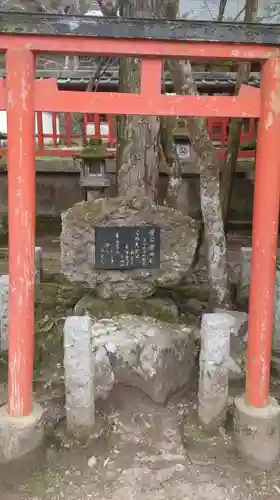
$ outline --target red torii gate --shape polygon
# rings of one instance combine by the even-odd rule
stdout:
[[[239,24],[176,21],[168,22],[141,20],[123,20],[68,16],[14,14],[0,13],[0,50],[6,54],[7,80],[0,90],[0,109],[8,112],[8,178],[9,222],[9,394],[8,408],[9,415],[19,417],[29,415],[32,409],[32,397],[34,324],[35,175],[34,111],[76,112],[83,113],[125,114],[260,118],[258,131],[253,228],[253,247],[250,294],[248,356],[246,390],[246,402],[258,409],[268,404],[269,392],[271,347],[273,320],[275,270],[279,210],[280,164],[279,132],[280,128],[280,55],[280,27]],[[83,93],[72,91],[58,91],[54,81],[35,81],[35,55],[43,52],[128,56],[141,58],[141,89],[138,94],[106,93]],[[222,96],[165,96],[161,92],[162,61],[167,58],[190,59],[259,60],[264,61],[261,78],[261,91],[244,87],[238,97]]]

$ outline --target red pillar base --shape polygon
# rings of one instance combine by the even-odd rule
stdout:
[[[279,425],[280,407],[274,398],[269,398],[268,404],[263,408],[255,408],[246,404],[244,397],[238,397],[235,399],[234,422],[234,429],[236,445],[237,449],[241,455],[250,465],[266,471],[272,469],[278,461],[280,450],[280,429]]]
[[[10,416],[8,413],[8,407],[4,406],[0,408],[0,440],[1,444],[0,451],[0,464],[8,463],[17,460],[34,451],[42,444],[44,437],[44,421],[43,417],[44,411],[39,404],[34,404],[31,413],[26,417],[22,417],[18,418]]]

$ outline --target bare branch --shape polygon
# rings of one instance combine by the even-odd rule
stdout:
[[[218,17],[218,21],[222,21],[224,16],[225,11],[227,3],[227,0],[220,0],[219,9]]]

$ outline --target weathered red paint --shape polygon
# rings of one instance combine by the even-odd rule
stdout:
[[[11,48],[6,54],[7,70],[7,103],[8,125],[8,202],[9,224],[9,364],[8,372],[9,380],[8,388],[9,394],[9,414],[18,417],[30,414],[32,406],[32,396],[34,333],[34,258],[35,236],[35,159],[34,136],[34,57],[31,51],[23,50],[15,50]]]
[[[267,405],[269,393],[271,350],[273,322],[275,274],[278,228],[280,189],[280,157],[279,142],[280,120],[280,59],[275,59],[265,62],[261,77],[261,116],[258,129],[256,165],[253,227],[252,254],[249,317],[249,332],[246,389],[247,402],[251,405],[257,407],[263,407]]]
[[[167,95],[145,92],[139,94],[135,94],[111,92],[99,92],[89,93],[74,91],[50,91],[42,92],[36,85],[35,96],[35,109],[41,111],[49,111],[85,113],[90,109],[94,109],[95,113],[114,114],[142,115],[179,116],[197,116],[238,117],[251,118],[260,116],[260,104],[259,99],[249,99],[240,97],[224,96],[193,96]]]
[[[34,111],[66,112],[69,124],[69,112],[89,113],[93,112],[111,115],[124,114],[193,116],[259,118],[262,111],[259,131],[253,245],[252,282],[250,299],[249,344],[247,382],[247,398],[249,403],[255,406],[266,405],[268,394],[270,350],[271,342],[276,242],[278,220],[280,175],[278,152],[280,121],[279,84],[279,61],[268,61],[264,66],[262,98],[257,90],[243,89],[239,97],[181,96],[168,96],[161,94],[161,60],[168,58],[180,58],[262,60],[280,56],[279,47],[172,41],[104,39],[99,38],[27,35],[12,35],[0,34],[0,50],[7,50],[7,87],[0,83],[0,109],[8,109],[8,150],[9,214],[9,262],[10,284],[9,311],[10,333],[9,362],[9,413],[15,417],[30,414],[32,403],[33,341],[34,327],[34,230],[35,208],[35,170]],[[33,52],[48,52],[123,55],[143,58],[142,68],[141,87],[139,94],[59,92],[53,80],[34,82]],[[67,124],[67,143],[71,142],[70,129]],[[266,168],[269,164],[269,176]]]

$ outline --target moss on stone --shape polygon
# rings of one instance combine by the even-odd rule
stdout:
[[[178,310],[176,304],[170,299],[163,299],[154,297],[146,299],[131,299],[127,300],[115,299],[104,299],[97,298],[87,293],[76,305],[74,311],[76,315],[82,315],[87,312],[91,315],[99,319],[104,318],[110,318],[117,315],[125,315],[123,314],[142,316],[147,316],[166,322],[174,323],[178,322]]]
[[[44,281],[37,286],[35,292],[35,377],[41,365],[46,359],[49,363],[49,355],[55,353],[63,355],[63,328],[66,316],[73,313],[73,309],[76,303],[82,298],[88,289],[81,284],[70,283],[64,276],[57,274],[49,274],[45,272],[43,276]]]
[[[107,151],[106,145],[102,143],[103,142],[99,139],[92,139],[89,143],[79,154],[74,157],[85,161],[92,159],[109,159],[114,158],[115,154],[109,153]]]

